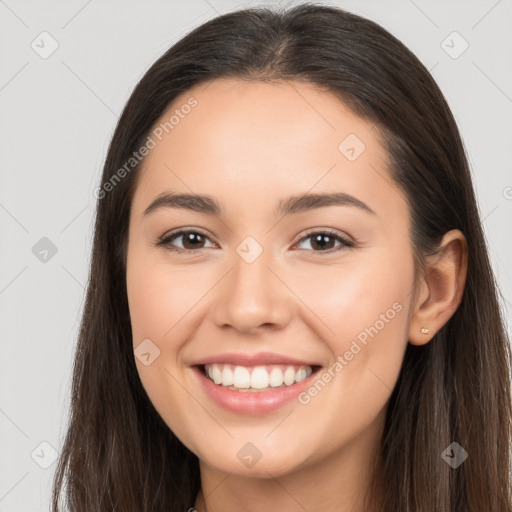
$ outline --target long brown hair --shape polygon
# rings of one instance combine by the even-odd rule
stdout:
[[[105,186],[146,139],[156,121],[176,96],[197,84],[225,76],[250,80],[297,80],[312,83],[337,95],[356,114],[376,125],[389,155],[392,178],[408,199],[412,223],[411,240],[419,267],[449,229],[460,229],[468,242],[468,274],[462,301],[456,312],[428,344],[420,347],[408,344],[400,375],[388,406],[381,453],[384,468],[385,500],[382,510],[390,512],[511,512],[511,354],[479,215],[468,164],[460,134],[445,98],[426,68],[400,41],[374,22],[337,8],[308,3],[281,10],[262,8],[240,10],[217,17],[191,31],[153,64],[133,91],[118,122],[106,159],[98,200],[89,280],[74,364],[70,420],[54,479],[52,511],[59,511],[59,499],[65,487],[66,506],[73,512],[184,511],[193,505],[200,483],[198,458],[180,442],[154,409],[139,379],[134,359],[125,277],[125,260],[130,207],[140,163],[109,187]],[[470,456],[455,470],[440,455],[453,441],[459,443]]]

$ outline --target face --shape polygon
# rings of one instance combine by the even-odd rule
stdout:
[[[378,139],[377,128],[353,114],[333,95],[313,85],[296,82],[256,83],[224,78],[194,87],[177,98],[152,130],[153,145],[143,165],[131,207],[127,261],[127,288],[137,368],[143,385],[156,410],[178,438],[208,466],[224,472],[262,477],[284,475],[343,453],[358,457],[380,437],[387,403],[398,376],[407,342],[414,276],[409,210],[387,171],[387,156]],[[179,194],[208,196],[209,200],[187,200]]]

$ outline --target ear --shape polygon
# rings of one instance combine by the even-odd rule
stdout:
[[[433,337],[450,318],[458,307],[461,301],[466,280],[467,270],[467,241],[460,230],[451,230],[444,235],[436,255],[428,257],[424,276],[418,287],[414,309],[409,328],[409,342],[414,345],[423,345],[430,341]]]

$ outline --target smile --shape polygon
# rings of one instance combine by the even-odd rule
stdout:
[[[322,367],[317,365],[272,364],[251,366],[245,366],[219,362],[211,363],[197,364],[191,367],[193,374],[198,381],[199,388],[205,393],[205,398],[223,409],[235,414],[253,416],[268,413],[279,409],[285,405],[295,402],[299,394],[308,388]]]
[[[314,372],[312,366],[296,365],[276,365],[254,366],[244,366],[225,363],[204,364],[203,369],[205,376],[218,385],[226,387],[230,390],[246,392],[260,392],[267,391],[274,388],[287,387],[291,386],[307,378]]]

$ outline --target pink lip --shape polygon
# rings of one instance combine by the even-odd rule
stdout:
[[[301,381],[290,386],[277,388],[267,391],[253,392],[233,391],[221,385],[216,384],[204,375],[202,367],[198,366],[193,366],[192,370],[199,380],[202,387],[211,400],[224,409],[240,414],[251,415],[258,415],[273,411],[296,398],[302,392],[306,390],[317,376],[318,371],[313,372],[309,377]]]
[[[225,363],[243,366],[259,366],[275,364],[286,364],[304,366],[319,366],[319,363],[303,361],[287,356],[269,352],[261,352],[254,354],[226,353],[208,357],[206,357],[193,363],[192,366],[208,364],[209,363]]]

